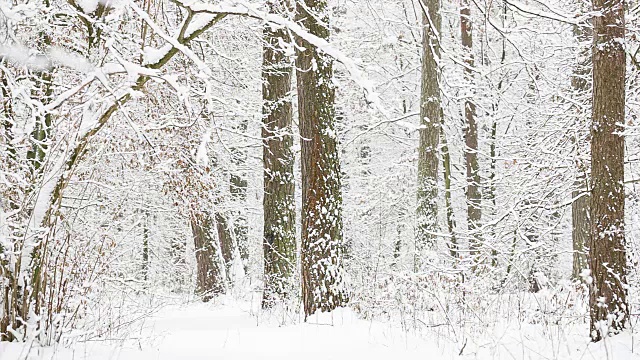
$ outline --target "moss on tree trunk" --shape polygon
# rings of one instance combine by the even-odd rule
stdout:
[[[298,105],[302,150],[302,237],[301,242],[302,292],[305,315],[309,316],[317,311],[330,311],[346,302],[346,296],[343,281],[342,259],[343,255],[341,177],[335,126],[335,91],[333,81],[333,59],[314,46],[298,36],[296,40],[298,46],[296,63],[297,71]],[[319,0],[306,0],[297,2],[296,21],[303,26],[312,34],[328,41],[330,33],[327,1]]]

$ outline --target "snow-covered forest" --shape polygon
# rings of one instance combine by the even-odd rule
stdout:
[[[345,359],[349,358],[450,359],[639,359],[640,217],[640,2],[625,0],[0,0],[0,359]]]

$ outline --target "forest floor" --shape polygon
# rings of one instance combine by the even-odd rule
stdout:
[[[223,298],[210,303],[192,303],[168,305],[149,316],[127,325],[127,329],[119,336],[75,343],[69,346],[40,347],[27,343],[0,343],[0,360],[26,359],[97,360],[264,359],[294,360],[367,359],[553,359],[640,359],[640,336],[629,331],[597,344],[590,344],[582,329],[556,329],[558,333],[532,325],[528,326],[495,328],[481,336],[466,335],[464,341],[456,342],[429,329],[424,329],[420,332],[405,331],[395,324],[361,319],[352,310],[342,309],[312,317],[305,323],[295,318],[285,318],[285,311],[260,312],[257,302],[241,301]]]

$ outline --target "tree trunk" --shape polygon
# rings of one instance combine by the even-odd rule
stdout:
[[[231,282],[231,267],[233,263],[235,250],[233,238],[229,224],[227,219],[224,214],[220,213],[216,213],[215,217],[218,242],[220,248],[225,271],[226,275],[226,280]]]
[[[191,227],[194,239],[197,270],[196,292],[205,302],[217,295],[225,292],[225,271],[221,261],[220,249],[212,234],[214,223],[208,214],[202,213],[191,213]]]
[[[465,157],[467,188],[466,194],[467,206],[467,217],[468,229],[472,239],[470,243],[470,254],[474,259],[474,264],[477,259],[480,236],[477,229],[480,225],[482,212],[481,207],[480,180],[479,168],[477,155],[478,147],[478,129],[476,121],[476,106],[473,100],[473,91],[465,101],[465,125],[464,129],[465,145]],[[473,88],[473,68],[474,64],[472,30],[472,23],[470,15],[470,8],[468,0],[463,0],[460,9],[461,37],[464,57],[464,77],[469,88]]]
[[[143,232],[142,265],[142,271],[143,279],[146,284],[149,278],[149,227],[148,220],[149,214],[148,210],[144,210],[143,214],[144,218]]]
[[[486,198],[491,204],[490,216],[495,217],[497,211],[496,192],[497,152],[496,146],[497,144],[497,118],[499,106],[499,99],[491,105],[493,112],[490,139],[490,173],[488,178],[489,182],[488,187],[486,187]],[[500,66],[504,65],[506,57],[506,45],[505,36],[503,33],[501,43],[502,47],[501,51]],[[492,267],[496,267],[498,264],[498,251],[494,244],[491,254],[491,263]],[[501,25],[504,29],[507,15],[507,5],[505,1],[503,4],[501,19]],[[492,239],[496,238],[495,226],[492,226],[488,229],[489,235]],[[503,78],[498,82],[497,89],[498,93],[502,92]]]
[[[572,228],[573,262],[572,278],[579,281],[581,272],[588,268],[587,259],[587,248],[590,234],[589,213],[588,172],[588,164],[583,163],[582,153],[586,138],[582,133],[582,129],[586,129],[588,120],[584,111],[587,100],[587,94],[591,89],[587,78],[589,74],[590,60],[588,47],[581,47],[578,56],[578,61],[571,83],[574,94],[574,100],[583,106],[576,107],[576,121],[577,129],[574,141],[576,152],[576,163],[577,175],[574,184],[572,208]],[[575,26],[574,31],[580,47],[588,38],[589,34],[586,28],[579,26]]]
[[[437,202],[438,190],[437,186],[438,170],[438,151],[442,113],[438,63],[440,55],[440,43],[438,37],[441,31],[440,0],[427,0],[422,8],[423,12],[422,67],[420,109],[420,123],[421,127],[419,131],[417,200],[417,221],[414,264],[414,270],[418,271],[421,267],[421,258],[424,248],[428,245],[433,245],[437,228],[437,217],[438,211]]]
[[[14,276],[15,272],[11,262],[11,257],[14,252],[14,243],[19,237],[10,217],[8,217],[7,235],[9,246],[5,247],[0,243],[0,294],[2,298],[0,312],[0,341],[13,341],[13,335],[6,330],[10,327],[16,329],[21,325],[15,322],[15,313],[16,309],[13,305],[14,301],[13,297],[14,291],[17,287],[17,282]],[[5,171],[17,172],[19,162],[14,144],[14,131],[15,115],[13,105],[13,97],[11,93],[5,72],[0,69],[0,89],[2,108],[2,128],[3,132],[1,141],[2,147],[0,151],[0,159],[6,167]],[[16,211],[19,207],[18,201],[21,190],[19,186],[11,186],[6,192],[1,194],[0,204],[2,212],[7,213]]]
[[[458,258],[458,245],[455,233],[455,222],[452,202],[451,189],[451,159],[444,130],[442,127],[441,132],[442,140],[443,170],[445,190],[446,221],[450,238],[449,245],[450,254],[455,263]]]
[[[233,219],[233,233],[235,237],[235,244],[238,248],[243,270],[246,275],[249,271],[249,250],[248,243],[249,239],[248,234],[249,230],[247,217],[245,211],[238,211]],[[234,195],[241,204],[241,209],[247,209],[247,180],[239,176],[232,176],[231,181],[237,192]]]
[[[306,317],[318,311],[330,311],[346,302],[346,295],[343,283],[342,255],[343,257],[341,177],[335,126],[335,91],[333,83],[332,58],[302,38],[297,37],[296,59],[299,121],[302,140],[302,236],[301,242],[302,290],[304,310]],[[300,0],[297,4],[296,21],[312,34],[328,41],[330,32],[328,27],[329,19],[327,3],[323,0]]]
[[[23,319],[26,319],[32,306],[35,314],[39,315],[44,298],[46,281],[44,276],[46,272],[47,242],[40,231],[35,231],[37,245],[32,248],[29,268],[30,283],[24,287],[22,302]],[[29,187],[29,191],[38,192],[37,185],[43,175],[43,167],[47,155],[49,142],[51,137],[52,113],[48,113],[35,115],[36,122],[30,138],[31,146],[26,155],[31,176]],[[35,73],[34,79],[37,85],[31,92],[31,97],[39,101],[44,105],[51,101],[53,92],[52,75],[49,71]],[[51,45],[51,39],[46,33],[40,32],[40,44]],[[26,217],[30,217],[33,213],[33,208],[29,208]],[[17,265],[16,269],[21,268]]]
[[[276,301],[287,297],[292,285],[291,281],[296,265],[296,248],[294,178],[293,174],[294,156],[293,152],[291,87],[292,65],[291,60],[286,56],[282,45],[292,43],[288,33],[284,28],[274,29],[266,24],[263,30],[264,41],[263,52],[262,92],[263,100],[263,123],[262,134],[263,142],[264,188],[263,206],[264,216],[263,241],[265,288],[263,294],[262,307],[269,307]],[[286,14],[290,5],[281,0],[276,0],[268,2],[270,13]]]
[[[572,233],[573,255],[572,278],[576,280],[580,280],[582,271],[588,268],[587,257],[587,247],[589,243],[590,230],[589,217],[589,196],[584,194],[587,190],[586,186],[586,176],[582,176],[575,180],[575,189],[572,193],[572,197],[575,199],[572,204]]]
[[[591,176],[593,185],[590,214],[591,222],[591,234],[589,254],[589,262],[592,278],[590,297],[591,337],[595,341],[599,341],[611,331],[616,332],[623,328],[628,318],[627,287],[627,271],[624,226],[625,203],[624,182],[624,144],[623,129],[625,110],[625,76],[626,56],[622,41],[625,35],[624,0],[593,0],[593,11],[600,16],[594,16],[593,21],[594,37],[592,54],[593,72],[593,100],[591,138]]]
[[[497,167],[496,165],[497,161],[496,157],[497,153],[496,149],[497,137],[497,122],[494,118],[492,123],[490,139],[490,170],[488,191],[487,198],[491,205],[491,218],[495,217],[497,211],[496,192],[496,175]],[[495,268],[498,264],[498,251],[494,244],[494,246],[491,251],[491,266]],[[492,239],[496,238],[495,226],[491,226],[489,230],[490,231],[489,235]],[[497,115],[497,105],[494,106],[494,117]],[[497,89],[500,90],[500,85]],[[501,85],[502,81],[498,84]]]
[[[43,164],[46,156],[50,136],[52,121],[52,116],[50,112],[43,115],[37,115],[34,129],[31,134],[31,149],[27,151],[27,158],[30,163],[30,170],[31,168],[34,184],[39,170]],[[52,80],[52,76],[50,72],[35,73],[34,79],[40,84],[32,90],[32,98],[36,99],[46,105],[51,99],[53,93]],[[47,36],[44,43],[49,44],[50,40]]]
[[[243,150],[233,149],[233,161],[240,171],[231,175],[230,182],[230,192],[235,201],[239,204],[241,209],[246,209],[247,191],[247,187],[248,183],[242,167],[245,167],[247,154]],[[236,211],[233,217],[233,233],[235,240],[235,244],[238,248],[244,272],[248,273],[248,226],[246,213],[242,211]],[[246,121],[241,124],[240,129],[242,132],[246,132],[248,123]]]

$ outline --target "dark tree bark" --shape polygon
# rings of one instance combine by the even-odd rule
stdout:
[[[221,262],[221,258],[220,249],[213,235],[214,228],[214,224],[209,215],[202,213],[192,213],[190,221],[194,240],[197,270],[196,293],[201,296],[203,301],[208,301],[216,295],[220,294],[225,292],[224,268]]]
[[[0,293],[2,297],[0,313],[0,341],[13,341],[13,335],[6,330],[10,327],[16,329],[22,325],[16,322],[15,294],[18,287],[16,279],[13,274],[15,274],[15,268],[11,263],[11,253],[15,250],[10,246],[6,248],[0,244]],[[16,150],[13,144],[15,115],[13,107],[13,97],[9,88],[6,73],[0,69],[0,95],[2,127],[3,132],[0,141],[1,146],[0,153],[0,160],[5,164],[8,171],[17,171],[19,163]],[[14,211],[18,209],[21,189],[17,186],[9,187],[7,192],[1,194],[0,204],[4,211]],[[7,234],[11,244],[19,237],[19,230],[12,225],[10,216],[7,220],[9,224]]]
[[[220,213],[216,213],[215,216],[217,235],[219,245],[221,252],[222,258],[224,265],[226,276],[226,281],[231,281],[231,267],[233,263],[234,259],[234,254],[235,250],[233,238],[231,230],[227,219],[224,214]]]
[[[444,130],[444,128],[441,129],[443,164],[443,173],[445,190],[446,221],[450,238],[449,243],[449,248],[450,254],[454,261],[458,258],[459,253],[458,244],[455,232],[455,222],[452,202],[451,187],[451,159]]]
[[[217,244],[220,250],[220,254],[225,274],[225,279],[229,284],[232,280],[231,268],[234,261],[236,246],[239,246],[238,242],[243,241],[243,239],[239,239],[236,233],[235,224],[239,215],[234,211],[228,211],[225,207],[225,198],[228,202],[230,199],[243,201],[236,198],[239,190],[235,188],[237,183],[243,186],[240,175],[225,172],[219,180],[222,184],[229,180],[229,193],[218,194],[213,203],[215,210],[212,218],[215,222],[215,229],[217,237]],[[214,155],[213,159],[213,167],[220,166],[218,159]],[[236,149],[232,148],[233,156],[239,155]],[[239,165],[234,159],[235,165]]]
[[[32,248],[29,267],[31,271],[28,286],[19,286],[23,288],[22,307],[23,319],[26,319],[32,305],[33,312],[38,315],[45,300],[47,282],[45,277],[46,273],[47,241],[43,238],[44,234],[36,232],[37,245]],[[47,156],[48,147],[51,136],[53,116],[50,112],[35,115],[36,122],[30,138],[31,146],[26,155],[31,176],[29,187],[29,191],[36,191],[36,185],[43,175],[42,167]],[[53,92],[52,73],[48,71],[34,73],[34,79],[37,85],[31,92],[32,98],[38,100],[43,104],[49,103],[52,99]],[[51,39],[48,34],[40,32],[40,45],[51,45]],[[30,217],[33,213],[33,208],[28,209],[26,216]],[[16,265],[16,269],[21,268]]]
[[[34,129],[31,134],[31,148],[27,153],[27,159],[29,160],[33,177],[36,178],[38,171],[43,164],[45,159],[49,141],[52,123],[52,116],[49,112],[42,116],[40,115],[36,116],[36,121]],[[44,104],[48,103],[51,99],[53,93],[52,80],[52,76],[50,72],[41,72],[35,74],[34,78],[39,85],[32,90],[32,97],[39,100]],[[46,37],[45,43],[50,43],[50,39]]]
[[[591,139],[591,176],[593,185],[591,203],[591,233],[589,255],[589,263],[593,281],[591,285],[590,300],[591,335],[594,341],[599,341],[610,332],[617,332],[625,326],[629,312],[627,300],[627,268],[624,227],[625,202],[624,183],[624,142],[623,129],[625,110],[625,76],[626,56],[622,41],[625,37],[624,0],[593,0],[593,12],[600,15],[593,18],[593,48],[592,53],[593,75],[593,97]]]
[[[296,247],[294,181],[293,171],[294,159],[293,151],[291,90],[292,60],[287,57],[281,45],[293,42],[285,28],[273,29],[270,25],[266,25],[263,30],[264,45],[263,50],[262,90],[263,102],[263,124],[262,133],[263,143],[264,187],[263,208],[264,214],[263,243],[265,288],[263,294],[262,307],[269,307],[276,301],[287,297],[292,285],[291,281],[296,265]],[[290,5],[284,0],[274,0],[268,2],[270,12],[284,14],[288,13]]]
[[[318,311],[330,311],[346,302],[346,294],[343,286],[342,261],[343,253],[341,176],[335,127],[335,91],[333,83],[333,59],[305,40],[297,36],[297,53],[296,66],[300,131],[302,139],[302,221],[301,262],[303,304],[306,317]],[[330,33],[328,26],[329,22],[328,7],[325,0],[299,0],[297,4],[296,21],[313,35],[328,40]]]
[[[478,129],[476,119],[476,106],[471,96],[465,100],[465,125],[464,129],[465,145],[465,158],[467,187],[466,191],[467,207],[467,225],[471,236],[470,249],[470,255],[477,258],[480,235],[477,230],[480,225],[482,212],[481,207],[480,178],[477,154],[478,146]],[[460,9],[461,37],[464,56],[464,76],[468,86],[473,87],[473,70],[474,62],[473,49],[472,26],[470,7],[468,0],[463,0]]]
[[[438,157],[440,130],[442,114],[438,60],[440,56],[440,41],[437,37],[441,30],[440,0],[427,0],[422,8],[423,12],[422,67],[421,83],[420,118],[421,128],[419,132],[418,163],[417,217],[416,250],[414,264],[414,268],[417,272],[421,267],[421,256],[425,247],[434,243],[437,230],[437,217],[438,211],[437,202],[438,190],[437,185],[439,161]]]
[[[490,137],[489,141],[490,145],[490,166],[490,172],[488,178],[488,186],[485,187],[486,197],[490,205],[489,217],[495,217],[497,212],[496,191],[497,151],[496,147],[497,143],[497,129],[498,125],[497,120],[497,115],[499,107],[499,97],[492,105],[493,112]],[[505,36],[503,33],[501,41],[501,50],[500,65],[504,65],[506,58],[506,43]],[[491,251],[491,265],[494,267],[498,265],[498,250],[494,247]],[[500,18],[502,27],[504,28],[507,15],[507,5],[504,1]],[[495,226],[491,226],[486,230],[488,230],[490,238],[495,239]],[[503,79],[500,79],[497,85],[497,90],[500,94],[503,84]]]
[[[148,220],[149,214],[148,210],[143,211],[144,221],[143,230],[142,265],[142,273],[143,279],[146,283],[149,278],[149,227]]]

